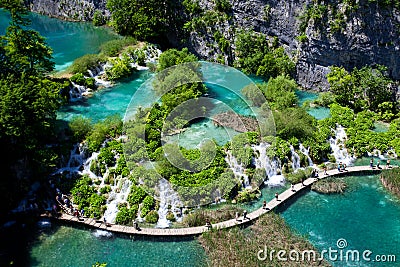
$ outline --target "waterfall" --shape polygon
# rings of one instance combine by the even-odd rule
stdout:
[[[107,222],[112,223],[116,222],[115,221],[116,216],[118,212],[118,204],[126,201],[129,194],[132,183],[129,179],[130,178],[121,178],[115,182],[114,186],[111,186],[112,190],[109,194],[109,197],[107,201],[107,208],[104,214],[104,218],[105,218]]]
[[[300,142],[299,148],[300,150],[307,158],[309,166],[313,166],[313,163],[309,155],[309,149],[306,149]]]
[[[269,146],[270,148],[270,144],[265,143],[261,143],[258,145],[253,145],[252,147],[255,152],[259,155],[258,157],[254,158],[254,161],[256,168],[261,168],[265,170],[268,180],[264,182],[264,183],[270,187],[279,186],[283,186],[285,183],[285,179],[283,175],[278,175],[278,170],[282,169],[281,168],[281,165],[279,160],[275,158],[271,160],[267,155],[267,150]]]
[[[167,215],[169,211],[173,212],[178,221],[182,221],[182,214],[176,210],[183,205],[182,204],[177,193],[172,189],[168,181],[164,178],[159,181],[159,208],[158,212],[159,218],[156,227],[159,228],[167,228],[170,226],[171,222],[167,219]],[[170,209],[168,209],[169,207],[170,205]]]
[[[300,157],[295,151],[294,147],[291,144],[290,148],[291,152],[292,157],[291,155],[292,165],[293,171],[295,171],[300,168]]]
[[[102,78],[105,73],[105,70],[106,64],[100,64],[97,66],[90,70],[88,70],[90,77],[95,79],[95,85],[101,87],[111,87],[112,85],[113,84],[109,81],[103,80]]]
[[[69,101],[71,102],[75,102],[81,100],[83,96],[86,92],[86,87],[81,85],[76,84],[72,82],[72,87],[69,91]]]
[[[86,154],[87,149],[84,145],[80,143],[81,144],[75,144],[72,150],[71,149],[70,156],[68,162],[65,167],[60,168],[52,174],[54,175],[57,174],[61,174],[64,172],[69,172],[70,174],[77,173],[83,175],[87,174],[90,178],[99,178],[97,175],[90,171],[90,166],[92,161],[97,159],[97,158],[99,154],[98,152],[91,153],[93,154],[88,158],[86,158]]]
[[[344,144],[347,137],[345,130],[341,125],[337,125],[336,129],[334,130],[333,130],[335,134],[335,138],[331,137],[330,138],[329,140],[330,146],[332,150],[337,163],[341,162],[347,165],[350,165],[356,159],[352,156],[350,156]]]
[[[250,189],[252,188],[250,184],[249,179],[247,174],[245,174],[245,169],[242,164],[240,164],[238,163],[236,158],[231,154],[231,150],[226,152],[227,156],[225,158],[226,161],[236,177],[240,179],[241,178],[243,178],[243,187],[246,188]]]

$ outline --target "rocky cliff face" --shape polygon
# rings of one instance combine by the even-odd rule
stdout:
[[[379,0],[372,3],[368,0],[329,0],[325,1],[297,0],[289,0],[285,1],[277,0],[230,0],[232,8],[227,12],[227,16],[215,17],[210,13],[207,21],[199,26],[194,26],[185,41],[186,46],[203,58],[216,60],[220,62],[232,63],[235,57],[234,48],[234,39],[239,29],[250,29],[265,34],[270,37],[276,37],[296,62],[296,78],[299,84],[307,89],[326,90],[328,86],[326,76],[331,65],[342,66],[349,70],[355,67],[378,64],[386,65],[389,69],[389,74],[396,79],[400,79],[400,11],[390,6],[379,5]],[[106,13],[105,6],[106,0],[28,0],[32,11],[48,15],[65,18],[84,20],[90,19],[93,15],[94,10],[99,9]],[[222,49],[215,38],[216,30],[229,42],[229,49]],[[199,3],[203,10],[207,11],[215,9],[215,0],[201,0]],[[175,32],[169,35],[170,41],[177,46],[181,44],[180,39]]]
[[[26,5],[29,7],[32,12],[34,12],[52,17],[68,20],[79,21],[88,21],[92,20],[95,11],[100,10],[105,17],[109,16],[109,13],[106,9],[106,0],[24,0]]]

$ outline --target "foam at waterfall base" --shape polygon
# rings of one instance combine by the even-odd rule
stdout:
[[[170,226],[170,221],[164,218],[162,219],[160,219],[157,221],[156,228],[169,228]]]
[[[93,232],[93,235],[98,238],[109,238],[113,237],[113,234],[111,232],[103,230],[97,230]]]
[[[264,184],[270,187],[284,186],[285,184],[285,179],[283,175],[274,175],[270,177],[269,177],[267,181],[264,182]]]

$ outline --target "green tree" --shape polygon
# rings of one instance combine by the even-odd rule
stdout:
[[[393,92],[393,81],[390,80],[386,74],[387,67],[378,65],[373,68],[369,66],[366,66],[360,69],[356,68],[350,73],[342,67],[337,67],[333,66],[327,76],[328,81],[332,92],[336,95],[335,100],[341,105],[355,109],[356,112],[366,109],[377,110],[379,105],[384,102],[390,102],[395,100],[392,98]]]
[[[190,62],[194,62],[199,61],[197,57],[191,53],[189,51],[186,47],[181,50],[173,49],[169,49],[165,51],[160,55],[157,66],[157,71],[161,71],[170,67],[181,64]]]
[[[169,1],[162,3],[156,0],[150,0],[146,1],[138,0],[107,0],[106,8],[112,12],[112,25],[117,32],[123,35],[127,35],[136,37],[140,39],[146,39],[160,35],[163,32],[166,21],[165,12]]]
[[[295,69],[295,64],[291,58],[286,53],[283,48],[278,46],[276,42],[270,43],[269,42],[264,34],[260,34],[251,31],[247,32],[242,32],[238,34],[235,41],[237,58],[234,64],[237,67],[241,68],[245,73],[254,74],[268,78],[286,74],[290,75]]]

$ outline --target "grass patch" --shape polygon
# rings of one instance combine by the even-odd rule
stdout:
[[[311,190],[324,194],[333,194],[344,193],[347,187],[347,185],[343,179],[337,178],[326,178],[328,179],[321,180],[315,183],[311,186]]]
[[[301,252],[307,250],[315,250],[311,244],[303,238],[294,234],[285,222],[283,218],[276,214],[272,213],[268,213],[259,218],[256,223],[247,229],[241,230],[237,227],[226,230],[214,230],[204,233],[199,239],[207,254],[210,261],[210,266],[290,266],[331,266],[325,261],[308,261],[307,256],[305,261],[279,261],[276,256],[276,251],[272,260],[268,258],[263,261],[258,259],[257,255],[260,250],[264,250],[266,245],[268,249],[268,254],[273,248],[275,251],[284,250],[288,252],[294,250],[299,252],[301,257]],[[316,260],[320,255],[316,253]],[[288,257],[288,253],[284,256]]]
[[[225,205],[220,208],[215,210],[201,209],[197,209],[190,213],[184,217],[183,222],[184,226],[188,227],[205,226],[207,218],[212,224],[228,220],[235,218],[237,211],[241,216],[244,209],[231,205]]]
[[[384,186],[390,191],[400,197],[400,168],[393,168],[391,169],[390,169],[382,171],[380,178],[381,181]]]

